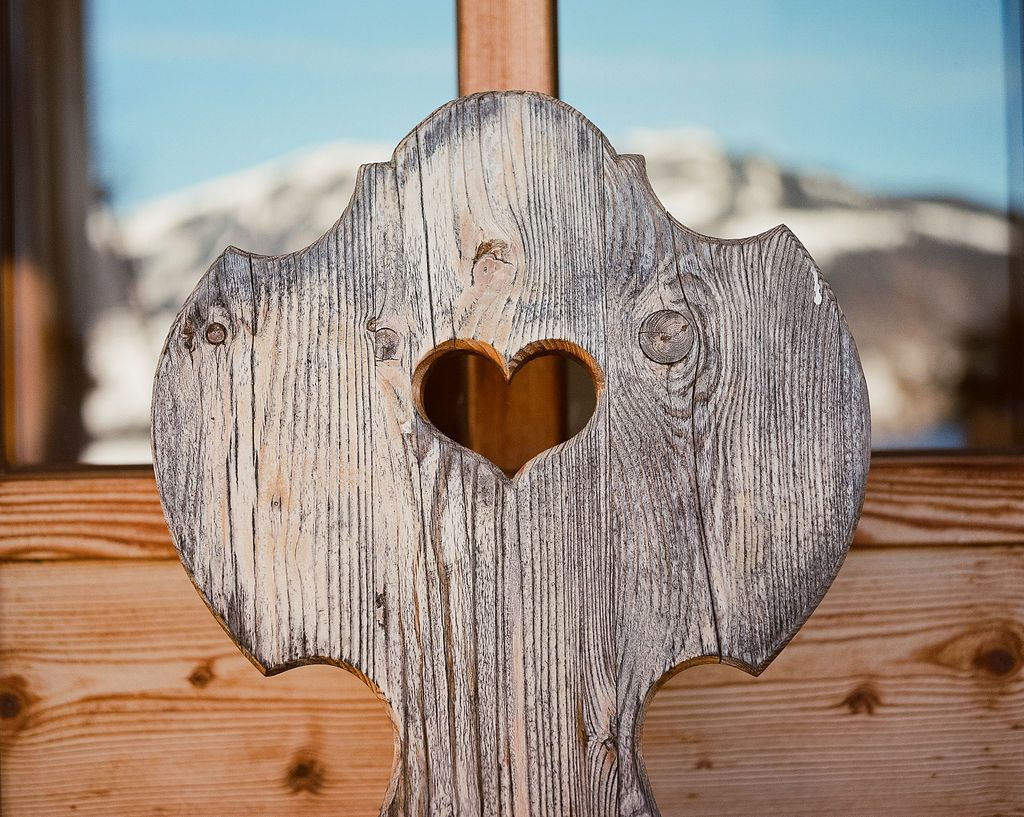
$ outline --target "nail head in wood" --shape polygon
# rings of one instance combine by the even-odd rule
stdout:
[[[668,365],[679,362],[687,356],[693,344],[693,332],[686,318],[678,312],[671,310],[661,310],[648,315],[641,324],[639,331],[639,343],[646,357],[657,363]]]

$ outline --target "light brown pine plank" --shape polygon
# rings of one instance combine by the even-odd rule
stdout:
[[[701,666],[676,676],[653,700],[643,738],[649,770],[659,802],[674,804],[665,814],[782,815],[789,817],[897,815],[1017,815],[1024,803],[1024,593],[1024,550],[1011,548],[951,548],[853,550],[830,593],[804,628],[758,680],[723,666]]]
[[[177,562],[118,561],[9,564],[0,569],[0,698],[4,715],[0,748],[0,811],[5,815],[118,815],[181,814],[252,815],[375,814],[384,796],[394,744],[385,708],[362,682],[336,667],[311,666],[266,679],[247,661],[213,619]]]
[[[643,729],[644,756],[663,815],[952,815],[1014,814],[1024,794],[1024,549],[1001,547],[977,548],[855,549],[820,609],[758,681],[728,667],[700,666],[675,676],[656,696]],[[176,562],[121,561],[10,563],[0,566],[0,808],[4,815],[97,815],[192,814],[377,814],[391,764],[392,736],[385,709],[358,679],[333,667],[306,667],[266,679],[250,666],[212,619]]]
[[[1024,456],[925,455],[905,456],[883,454],[874,456],[869,474],[865,503],[853,545],[984,544],[1024,542]]]
[[[177,558],[162,511],[152,469],[138,468],[113,473],[97,472],[39,475],[6,475],[0,478],[0,559],[123,558]]]
[[[1024,543],[1024,457],[923,456],[911,457],[880,454],[873,456],[864,508],[853,547],[1015,544]],[[145,467],[111,474],[106,472],[43,476],[9,475],[0,478],[0,560],[71,558],[176,558],[159,503],[152,472]]]

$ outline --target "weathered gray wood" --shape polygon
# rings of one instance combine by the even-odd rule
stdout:
[[[396,763],[385,814],[656,815],[638,748],[639,726],[653,689],[679,668],[710,659],[760,673],[813,610],[840,567],[862,504],[869,452],[867,398],[854,344],[831,291],[796,238],[783,226],[742,242],[705,238],[672,221],[648,187],[641,157],[619,156],[580,113],[542,94],[510,92],[466,96],[432,114],[399,145],[391,162],[363,167],[349,210],[319,242],[292,255],[267,259],[231,249],[213,264],[172,327],[156,376],[153,417],[156,472],[166,516],[184,564],[211,608],[253,662],[267,674],[308,662],[340,663],[364,677],[389,704],[396,729]],[[590,366],[599,390],[594,416],[578,436],[532,460],[514,479],[437,432],[416,408],[423,361],[452,341],[478,348],[510,367],[539,347],[569,350]],[[693,335],[682,346],[671,337],[681,324],[648,318],[660,312],[677,313]],[[668,336],[651,345],[651,321]],[[502,246],[500,258],[479,248]]]

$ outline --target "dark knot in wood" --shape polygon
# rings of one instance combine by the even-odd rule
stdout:
[[[199,664],[188,676],[189,683],[194,687],[201,689],[206,687],[213,681],[214,677],[213,668],[209,662]]]
[[[970,629],[956,635],[944,643],[918,653],[920,658],[955,671],[969,673],[980,680],[1003,682],[1018,675],[1024,665],[1024,638],[1017,623],[1005,621],[978,629]]]
[[[474,255],[471,277],[471,284],[477,284],[493,282],[496,276],[508,272],[505,268],[514,266],[510,259],[509,246],[507,242],[497,239],[492,239],[483,242],[478,246]]]
[[[6,691],[0,694],[0,718],[5,719],[12,719],[16,717],[21,713],[23,705],[19,696],[13,692]]]
[[[19,675],[0,677],[0,719],[13,722],[4,728],[17,731],[27,711],[36,699],[30,692],[25,678]]]
[[[288,788],[294,793],[306,792],[315,795],[322,790],[325,780],[325,770],[323,766],[314,756],[299,756],[287,770],[285,781]]]
[[[638,335],[641,348],[646,357],[657,363],[668,365],[679,362],[687,356],[693,344],[693,332],[686,318],[678,312],[671,310],[661,310],[647,316],[641,324]]]
[[[505,264],[509,263],[507,256],[509,247],[507,242],[497,239],[490,239],[479,244],[474,255],[473,261],[474,265],[484,257],[489,256],[495,260]]]
[[[980,643],[972,657],[971,663],[974,669],[995,678],[1008,678],[1016,674],[1021,668],[1024,663],[1024,643],[1016,632],[1009,630],[994,633],[985,643]]]
[[[995,676],[1004,676],[1012,674],[1018,666],[1017,658],[1009,651],[1001,648],[997,648],[982,652],[975,656],[974,666]]]
[[[874,686],[869,683],[864,683],[857,687],[842,701],[842,705],[846,707],[850,713],[855,715],[862,714],[873,715],[882,702],[880,695]]]
[[[213,345],[220,345],[226,340],[227,334],[227,330],[222,324],[214,322],[208,325],[206,329],[205,335],[208,342]]]

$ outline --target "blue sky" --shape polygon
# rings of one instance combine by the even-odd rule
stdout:
[[[454,8],[448,1],[286,2],[263,0],[178,0],[174,2],[93,0],[90,18],[90,104],[97,166],[102,180],[110,186],[115,206],[126,206],[201,181],[245,168],[292,151],[339,139],[395,142],[434,108],[456,95]]]
[[[870,189],[897,192],[952,192],[1004,207],[1008,194],[1002,13],[1000,0],[859,0],[692,2],[622,3],[609,0],[561,0],[561,94],[612,134],[636,124],[646,127],[701,126],[716,132],[731,149],[761,152],[792,165],[833,171]]]
[[[958,194],[1001,208],[1008,197],[1002,15],[999,0],[985,0],[762,2],[560,0],[561,95],[588,115],[616,141],[635,128],[701,127],[715,132],[731,150],[762,153],[792,166],[833,172],[867,189],[881,192]],[[90,22],[90,102],[98,171],[120,208],[302,148],[337,139],[394,143],[428,112],[456,94],[454,3],[448,0],[279,3],[266,0],[160,3],[93,0]]]

